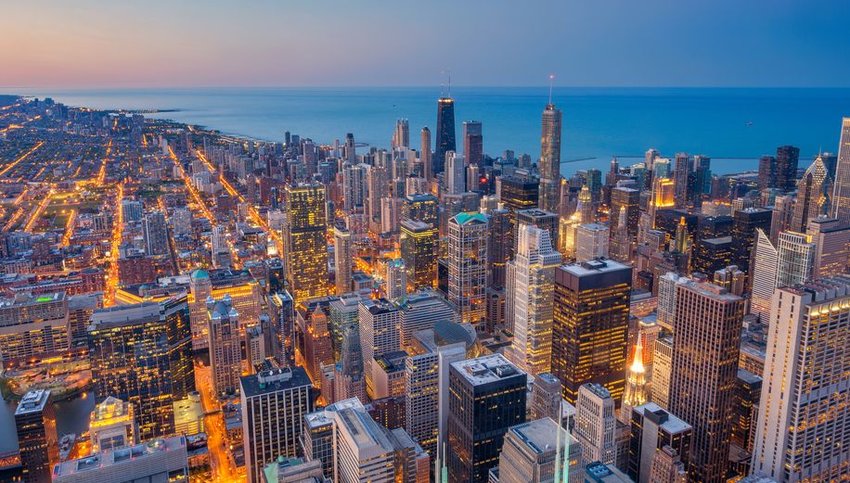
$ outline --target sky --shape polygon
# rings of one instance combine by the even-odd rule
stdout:
[[[453,85],[524,86],[544,84],[553,72],[558,86],[639,86],[850,87],[850,0],[535,0],[134,0],[112,1],[0,0],[0,87],[65,87],[324,86],[416,86],[441,84],[450,72]]]

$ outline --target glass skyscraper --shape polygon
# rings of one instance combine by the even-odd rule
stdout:
[[[444,170],[446,155],[447,151],[456,151],[456,138],[454,108],[454,100],[450,97],[442,97],[438,99],[437,124],[436,154],[433,160],[433,174],[442,173]]]

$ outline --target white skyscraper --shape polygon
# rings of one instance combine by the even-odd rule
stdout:
[[[403,259],[398,258],[387,261],[385,284],[386,288],[385,292],[388,300],[397,300],[407,295],[407,289],[406,268]]]
[[[464,156],[449,150],[446,154],[445,176],[446,190],[447,194],[459,194],[466,191],[466,178],[465,180],[466,169]]]
[[[340,295],[352,291],[352,236],[345,226],[338,225],[334,227],[334,246],[335,278],[337,293]]]
[[[779,233],[776,247],[771,243],[766,233],[762,229],[757,229],[756,251],[753,266],[753,274],[751,312],[766,318],[770,310],[770,302],[776,288],[791,286],[804,282],[812,276],[815,263],[816,246],[809,235],[785,231]]]
[[[518,249],[514,260],[509,261],[508,275],[511,279],[507,284],[513,291],[507,295],[512,298],[514,319],[513,329],[514,335],[513,344],[506,353],[509,359],[524,371],[534,376],[551,371],[551,359],[554,277],[555,271],[561,262],[561,254],[552,248],[549,232],[532,225],[520,225],[519,230]]]
[[[607,225],[596,223],[581,224],[577,229],[575,246],[576,254],[576,262],[579,263],[597,258],[608,258],[610,232]]]
[[[576,422],[574,434],[582,447],[582,455],[587,462],[599,461],[605,464],[615,464],[616,455],[615,428],[616,430],[615,403],[609,392],[601,384],[591,383],[579,387],[576,405]]]
[[[850,224],[850,117],[844,117],[842,121],[842,125],[836,170],[835,175],[834,192],[832,200],[832,204],[833,216],[845,224]]]
[[[837,276],[777,290],[772,299],[763,382],[758,414],[752,468],[754,474],[767,476],[778,482],[795,481],[837,481],[850,474],[850,413],[845,409],[850,396],[850,374],[846,371],[850,356],[850,276]]]
[[[395,305],[384,299],[368,299],[360,302],[358,309],[359,313],[359,325],[362,356],[367,385],[367,393],[371,396],[373,392],[373,386],[372,367],[374,363],[374,359],[388,353],[400,350],[400,344],[401,310]]]

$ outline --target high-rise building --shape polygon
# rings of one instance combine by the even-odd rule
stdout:
[[[529,420],[535,420],[548,417],[556,421],[561,417],[562,409],[561,381],[551,373],[543,373],[535,376],[533,381],[530,395],[531,399],[529,410]]]
[[[222,299],[216,300],[212,298],[207,299],[210,364],[212,387],[216,395],[235,394],[239,386],[239,378],[242,372],[241,361],[241,346],[239,314],[233,306],[231,298],[226,295]]]
[[[488,231],[488,218],[479,212],[465,212],[452,217],[448,224],[448,300],[454,304],[461,316],[461,321],[477,325],[485,321],[486,309],[486,298]]]
[[[539,163],[541,208],[553,212],[558,212],[560,200],[560,184],[562,117],[562,112],[550,102],[545,108],[542,114],[541,129],[541,154]]]
[[[392,148],[410,148],[410,138],[409,123],[407,119],[397,119],[392,141]]]
[[[370,168],[368,164],[360,163],[358,164],[345,164],[342,169],[343,209],[349,212],[362,212],[366,201],[367,189],[367,172]]]
[[[453,151],[448,151],[446,154],[444,178],[445,179],[446,191],[449,194],[460,194],[466,192],[466,164],[463,156]]]
[[[439,206],[439,200],[432,194],[427,193],[423,194],[418,194],[410,195],[404,198],[402,206],[401,218],[404,220],[413,220],[430,224],[436,228],[439,223],[439,218],[438,214]]]
[[[809,222],[807,234],[811,236],[815,247],[815,264],[813,278],[822,278],[847,273],[850,268],[850,225],[842,226],[838,219],[822,217]]]
[[[829,211],[829,200],[832,195],[831,180],[828,176],[828,172],[821,156],[818,156],[805,172],[803,176],[797,184],[797,195],[789,230],[802,233],[806,231],[809,222],[823,215],[827,215]]]
[[[739,368],[737,376],[735,395],[733,423],[731,439],[732,444],[745,451],[751,456],[754,447],[756,423],[763,382],[762,378],[745,369]]]
[[[506,283],[506,264],[512,258],[513,248],[512,221],[511,222],[512,213],[506,209],[496,209],[488,212],[489,224],[488,251],[488,285],[495,289],[500,289],[505,287]]]
[[[557,422],[547,417],[524,423],[510,428],[504,439],[504,445],[499,457],[498,478],[499,483],[558,483],[562,482],[581,483],[585,482],[580,447],[567,430],[558,426]]]
[[[437,449],[445,446],[447,435],[449,384],[449,368],[451,363],[461,361],[476,354],[476,337],[474,329],[470,326],[444,320],[436,323],[432,328],[417,331],[407,348],[408,356],[405,361],[405,386],[406,390],[405,407],[405,429],[427,451],[436,459],[439,454]]]
[[[397,300],[407,295],[408,284],[407,281],[405,264],[403,258],[395,258],[386,261],[385,291],[386,297],[390,300]]]
[[[110,396],[100,403],[96,405],[90,416],[90,438],[93,452],[97,453],[138,443],[137,436],[138,431],[132,405],[121,400]]]
[[[285,192],[285,209],[287,216],[286,228],[283,232],[287,274],[290,292],[297,303],[310,298],[321,297],[328,295],[328,260],[326,236],[327,226],[325,199],[325,188],[321,185],[301,185],[299,186],[287,186]]]
[[[254,375],[240,377],[240,390],[244,450],[249,483],[259,483],[263,481],[261,474],[264,466],[276,460],[278,456],[293,457],[301,454],[300,445],[302,430],[302,422],[305,416],[314,410],[313,386],[305,370],[299,366],[282,368],[269,363],[264,363],[265,367]]]
[[[454,100],[450,97],[439,97],[437,105],[437,126],[435,154],[433,161],[433,174],[443,173],[446,160],[446,153],[450,151],[456,151],[456,138],[454,108]]]
[[[401,330],[402,312],[400,308],[385,299],[368,299],[361,301],[358,307],[360,339],[367,390],[371,398],[374,394],[373,367],[375,359],[385,354],[401,350]]]
[[[557,213],[550,212],[535,208],[518,210],[514,214],[516,221],[516,235],[514,238],[513,248],[515,253],[518,246],[518,239],[519,227],[523,225],[532,225],[545,230],[549,232],[549,238],[553,247],[558,247],[559,225],[559,217]]]
[[[174,420],[173,403],[186,397],[195,390],[195,382],[188,306],[185,297],[176,297],[160,303],[152,302],[120,306],[94,311],[89,329],[89,354],[92,370],[92,382],[98,402],[112,396],[131,403],[138,424],[140,441],[174,433]],[[132,347],[134,350],[115,350],[120,347]]]
[[[509,359],[522,370],[534,376],[551,372],[553,293],[555,271],[561,262],[561,255],[553,249],[548,231],[529,225],[520,225],[518,234],[519,244],[515,259],[508,263],[508,276],[507,291],[510,298],[510,307],[507,311],[512,315],[514,337],[510,349],[506,351]]]
[[[694,159],[686,153],[677,153],[675,156],[675,162],[673,174],[673,178],[675,182],[675,205],[678,209],[687,206],[690,195],[689,190],[692,186],[688,179],[692,175]]]
[[[467,165],[472,165],[479,166],[483,165],[483,141],[482,122],[472,120],[463,122],[462,128],[463,144],[463,152]]]
[[[352,237],[350,231],[343,225],[337,223],[334,227],[334,247],[335,267],[336,271],[335,275],[335,279],[337,294],[341,295],[351,291],[352,287],[352,258],[353,254]]]
[[[794,191],[796,184],[798,163],[799,161],[799,148],[793,146],[785,145],[777,148],[776,157],[776,187],[781,190],[787,192]]]
[[[838,154],[835,173],[834,193],[832,197],[832,216],[838,219],[843,224],[850,224],[850,117],[843,117]]]
[[[777,185],[777,159],[773,156],[765,155],[760,157],[758,168],[758,186],[760,190],[771,188],[775,188]]]
[[[412,293],[402,300],[395,301],[402,311],[401,320],[401,343],[403,347],[407,347],[412,343],[417,332],[423,330],[433,329],[439,321],[459,323],[459,315],[448,301],[433,290],[429,289]]]
[[[734,397],[744,305],[744,300],[715,285],[689,281],[676,285],[676,309],[674,323],[674,338],[669,411],[693,426],[692,455],[689,472],[695,480],[710,482],[724,482],[729,464],[729,455]]]
[[[489,470],[498,464],[498,457],[503,445],[505,435],[510,427],[525,422],[527,375],[498,353],[452,363],[449,370],[449,389],[448,446],[446,453],[449,481],[456,482],[483,483],[488,481]]]
[[[408,291],[434,288],[436,283],[438,230],[436,226],[417,220],[408,219],[402,221],[400,225],[400,253],[407,271]]]
[[[734,250],[733,264],[737,265],[743,272],[749,272],[750,264],[750,258],[755,245],[756,237],[756,231],[759,227],[766,232],[769,232],[771,224],[771,210],[758,208],[747,208],[735,211],[733,216],[732,239]]]
[[[843,343],[850,335],[850,277],[837,276],[777,290],[772,300],[763,383],[759,407],[752,467],[752,473],[766,476],[778,482],[803,481],[835,481],[850,473],[850,417],[841,408],[850,395],[850,378],[846,370],[830,370],[831,366],[843,369],[850,354],[847,344]]]
[[[52,481],[56,483],[91,483],[132,481],[137,482],[178,482],[189,481],[188,439],[183,435],[164,438],[152,439],[139,444],[112,449],[75,460],[64,461],[55,467]]]
[[[669,396],[673,351],[673,338],[668,335],[660,337],[655,341],[653,358],[651,383],[651,396],[650,400],[665,409],[669,407]]]
[[[640,190],[624,186],[617,186],[611,190],[611,208],[612,220],[614,220],[613,215],[619,215],[621,210],[625,210],[626,214],[627,232],[632,237],[637,236],[640,216]],[[619,223],[616,225],[612,225],[612,228],[620,228]]]
[[[49,401],[50,391],[40,389],[27,392],[18,404],[14,414],[14,419],[20,456],[22,482],[30,483],[51,482],[51,460],[58,460],[57,444],[56,423],[52,405]]]
[[[604,464],[614,464],[617,456],[616,452],[615,431],[616,427],[615,402],[609,391],[599,384],[590,383],[580,385],[576,402],[576,423],[574,434],[582,448],[582,454],[585,461],[598,461]]]
[[[576,230],[575,251],[575,260],[579,263],[599,258],[607,258],[610,239],[610,231],[607,225],[596,223],[580,224]]]
[[[60,356],[69,350],[69,302],[64,292],[38,294],[18,293],[15,298],[2,300],[0,306],[0,367],[8,369],[12,365],[25,367],[49,358]]]
[[[763,230],[757,229],[756,251],[753,258],[751,312],[766,318],[770,311],[770,302],[776,288],[791,286],[808,281],[812,276],[815,264],[816,246],[809,235],[787,231],[781,232],[776,247],[772,244]]]
[[[169,252],[167,226],[165,216],[162,212],[155,211],[144,215],[143,224],[145,247],[147,255],[161,255],[166,254]]]
[[[422,128],[421,133],[420,160],[422,164],[424,177],[430,181],[435,175],[432,164],[431,135],[429,128],[427,126]]]
[[[629,453],[628,474],[636,483],[654,483],[658,481],[652,478],[653,467],[657,465],[655,460],[663,455],[661,450],[666,447],[670,448],[683,458],[689,457],[691,447],[692,429],[691,425],[666,411],[653,402],[633,408],[630,418],[631,432]]]
[[[584,263],[560,266],[556,271],[555,282],[552,357],[552,373],[562,381],[565,400],[575,405],[579,388],[582,384],[594,382],[604,386],[619,405],[625,386],[624,374],[628,349],[628,325],[632,271],[632,267],[610,260],[593,260]]]

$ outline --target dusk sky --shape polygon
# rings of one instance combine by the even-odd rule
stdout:
[[[611,0],[509,1],[505,0],[369,1],[328,0],[306,1],[252,0],[243,2],[214,0],[72,1],[25,0],[4,2],[0,19],[0,87],[286,86],[439,85],[443,71],[450,71],[455,85],[535,85],[544,83],[548,73],[555,72],[560,86],[850,86],[850,0],[714,0]]]

